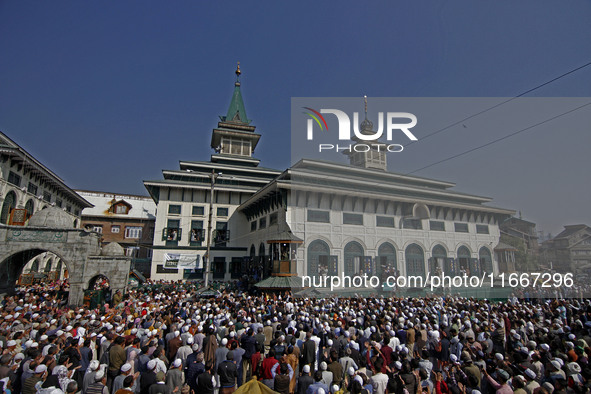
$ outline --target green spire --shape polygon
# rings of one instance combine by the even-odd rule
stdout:
[[[233,122],[245,124],[249,124],[251,121],[247,118],[244,105],[243,99],[241,94],[240,83],[239,78],[241,73],[239,61],[236,72],[237,78],[231,102],[226,116],[221,116],[220,119],[226,122]]]

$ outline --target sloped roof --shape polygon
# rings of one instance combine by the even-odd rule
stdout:
[[[591,229],[590,227],[584,224],[578,224],[576,225],[570,225],[564,226],[566,230],[564,230],[556,236],[554,237],[555,239],[560,238],[566,238],[579,231],[586,228]]]
[[[302,278],[297,276],[272,276],[255,284],[256,287],[263,289],[279,289],[298,288],[302,288]]]
[[[518,251],[518,249],[511,245],[501,242],[500,242],[495,246],[494,250],[503,250]]]

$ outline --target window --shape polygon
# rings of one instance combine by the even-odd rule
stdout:
[[[408,229],[422,230],[422,223],[420,219],[404,219],[403,222],[403,228]]]
[[[192,209],[192,215],[195,216],[203,216],[204,214],[204,206],[193,206]]]
[[[93,225],[93,231],[96,232],[97,232],[102,234],[103,230],[103,229],[102,225]]]
[[[138,226],[131,226],[125,228],[125,238],[128,238],[137,239],[141,238],[142,231],[142,227]]]
[[[168,212],[169,214],[180,215],[181,213],[181,206],[179,205],[169,205]]]
[[[214,244],[217,246],[226,246],[226,241],[227,243],[230,239],[230,233],[228,229],[227,228],[227,223],[225,222],[217,222],[216,225],[216,229],[213,236],[214,240]]]
[[[230,263],[230,268],[231,278],[234,279],[240,279],[242,275],[242,267],[243,263],[242,258],[238,257],[232,257],[232,259]]]
[[[363,216],[362,214],[348,213],[343,213],[343,224],[359,225],[363,225]]]
[[[477,234],[489,234],[489,229],[488,225],[476,225],[476,230]]]
[[[255,220],[256,221],[252,221],[251,224],[251,231],[256,231],[257,229],[257,221]]]
[[[269,220],[269,224],[270,226],[278,223],[278,213],[276,212],[271,214],[270,213]]]
[[[376,219],[376,226],[379,227],[387,227],[394,228],[395,226],[394,217],[381,216],[377,216]]]
[[[115,206],[115,213],[118,214],[128,214],[129,208],[127,205],[123,204],[119,204]]]
[[[445,223],[442,221],[430,221],[430,230],[435,231],[445,231]]]
[[[63,203],[62,204],[62,200],[56,200],[56,204],[58,207],[62,207]]]
[[[226,138],[222,138],[221,145],[221,152],[227,154],[239,155],[246,156],[251,156],[251,145],[250,141],[245,141],[236,139]]]
[[[134,257],[134,258],[138,256],[139,250],[140,248],[136,246],[132,246],[130,247],[126,247],[125,250],[125,256],[130,257]]]
[[[454,223],[455,232],[469,233],[467,232],[469,232],[467,223]]]
[[[216,216],[221,217],[227,217],[228,215],[228,208],[217,208],[217,211]]]
[[[8,178],[8,182],[18,187],[20,187],[21,180],[21,176],[11,171],[10,170]]]
[[[34,184],[30,182],[28,184],[27,191],[32,194],[35,195],[37,195],[38,187]]]
[[[73,211],[72,210],[72,206],[71,205],[67,205],[66,207],[66,211],[69,212]]]
[[[191,227],[190,242],[192,246],[201,246],[205,236],[205,232],[203,229],[203,221],[197,221],[195,220],[191,222]]]
[[[167,223],[167,227],[163,228],[162,235],[162,240],[167,242],[167,244],[177,244],[181,238],[182,234],[182,230],[180,227],[180,220],[169,219]]]
[[[51,202],[51,196],[50,192],[46,191],[44,191],[43,194],[43,200],[47,202]]]
[[[266,227],[266,217],[263,217],[259,219],[259,229],[267,228]]]
[[[120,233],[120,226],[118,225],[112,225],[111,228],[111,233]]]
[[[328,211],[314,210],[308,210],[307,213],[307,220],[311,222],[329,223],[330,221],[330,212]]]

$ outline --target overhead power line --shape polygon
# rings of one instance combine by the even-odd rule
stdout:
[[[591,101],[585,104],[572,109],[532,125],[509,134],[497,139],[476,147],[472,148],[468,150],[430,164],[408,173],[406,175],[414,174],[415,173],[434,166],[440,164],[444,162],[449,161],[464,155],[489,146],[504,140],[512,137],[521,133],[532,129],[545,123],[549,122],[558,118],[574,112],[587,106],[591,105]]]
[[[554,78],[536,86],[516,96],[503,101],[488,108],[478,112],[445,127],[437,130],[433,132],[421,137],[420,142],[432,136],[436,135],[445,131],[466,121],[478,116],[518,98],[522,97],[534,91],[552,83],[566,76],[576,72],[591,65],[591,61],[580,66],[570,70]],[[419,141],[411,141],[403,147],[405,148]]]

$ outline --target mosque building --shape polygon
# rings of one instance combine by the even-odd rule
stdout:
[[[143,181],[157,208],[151,278],[171,280],[202,278],[209,258],[213,280],[233,280],[248,275],[279,288],[298,287],[301,277],[319,275],[387,274],[426,276],[435,272],[481,274],[500,272],[495,252],[500,237],[499,224],[511,216],[515,211],[489,206],[490,198],[455,191],[455,183],[395,173],[387,171],[387,154],[380,149],[346,151],[350,164],[303,159],[284,171],[262,167],[253,154],[261,136],[247,117],[241,91],[240,68],[227,114],[221,117],[211,136],[211,147],[214,151],[209,161],[181,161],[179,170],[163,170],[163,180]],[[365,118],[360,126],[361,133],[372,133],[373,123],[367,119],[367,105]]]

